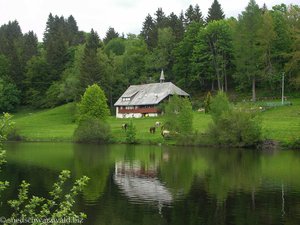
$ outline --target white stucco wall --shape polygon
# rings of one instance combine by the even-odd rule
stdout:
[[[119,113],[119,107],[116,107],[116,118],[141,118],[142,116],[142,114],[140,113],[130,113],[122,114],[124,113]],[[151,117],[156,117],[159,115],[156,113],[149,113],[148,116]]]

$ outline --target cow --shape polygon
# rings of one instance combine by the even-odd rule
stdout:
[[[150,127],[149,131],[150,131],[151,134],[154,134],[156,129],[155,127]]]
[[[161,133],[161,135],[165,138],[170,137],[170,131],[166,130],[162,130]]]
[[[129,124],[125,123],[123,124],[122,125],[122,129],[126,131],[128,126],[128,125]]]

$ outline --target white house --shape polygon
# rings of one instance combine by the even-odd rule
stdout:
[[[164,83],[164,74],[162,70],[160,79],[160,83],[153,83],[138,85],[131,85],[123,94],[117,101],[114,105],[116,108],[116,118],[139,118],[145,116],[153,117],[158,116],[161,112],[157,106],[165,100],[169,99],[170,96],[176,95],[186,97],[190,95],[169,81]]]

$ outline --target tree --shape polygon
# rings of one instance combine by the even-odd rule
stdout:
[[[77,23],[75,19],[72,15],[70,15],[65,22],[66,32],[66,41],[68,42],[68,46],[75,46],[82,43],[82,38],[78,29]]]
[[[272,56],[271,54],[272,59],[271,60],[273,64],[274,72],[275,76],[277,73],[277,77],[281,76],[284,71],[289,59],[288,54],[293,51],[292,50],[292,40],[288,22],[287,16],[287,9],[286,5],[283,4],[281,5],[274,6],[272,11],[270,12],[272,17],[275,35],[274,39],[271,44]],[[274,79],[271,80],[274,82]]]
[[[121,38],[114,38],[107,43],[104,48],[104,52],[108,55],[110,55],[112,53],[119,56],[119,55],[123,55],[125,51],[125,40]]]
[[[189,5],[189,6],[185,13],[185,23],[186,27],[190,25],[193,22],[200,23],[202,26],[204,23],[204,22],[203,18],[202,13],[198,4],[196,4],[194,8],[192,5]]]
[[[85,46],[83,57],[81,61],[80,70],[80,85],[81,93],[84,93],[83,92],[88,85],[91,85],[95,83],[100,84],[103,80],[103,76],[98,57],[97,55],[98,49],[100,46],[100,41],[97,33],[92,29],[88,37],[87,42]]]
[[[27,65],[27,69],[25,81],[25,83],[24,81],[26,93],[25,94],[25,102],[28,104],[33,106],[37,108],[44,107],[45,103],[45,94],[51,84],[50,67],[45,58],[41,56],[34,56],[28,61]]]
[[[148,49],[153,49],[157,44],[157,30],[153,19],[150,14],[148,14],[143,23],[143,27],[141,33],[141,35],[145,41],[145,42],[147,45]]]
[[[163,12],[162,8],[158,8],[156,12],[155,13],[156,18],[155,19],[155,24],[157,29],[161,28],[165,28],[167,25],[167,18],[164,12]]]
[[[167,104],[165,110],[165,128],[168,129],[173,132],[177,132],[181,134],[182,135],[186,135],[192,133],[193,129],[193,115],[192,106],[190,100],[187,98],[182,98],[175,95],[176,96],[172,96],[170,100]]]
[[[169,28],[163,28],[158,30],[158,44],[156,48],[146,57],[147,68],[150,72],[151,76],[156,74],[158,75],[160,70],[163,69],[166,71],[171,71],[173,62],[173,55],[172,51],[175,45],[175,37],[173,33],[171,28],[167,27]],[[169,80],[173,79],[169,76]]]
[[[33,31],[29,31],[28,33],[24,34],[23,39],[24,44],[23,57],[24,63],[26,66],[26,64],[32,57],[37,55],[38,53],[38,39],[36,35]]]
[[[218,1],[219,0],[214,0],[214,1],[211,6],[208,10],[208,15],[206,19],[207,24],[208,23],[215,20],[221,20],[225,18],[225,16],[220,4]]]
[[[115,29],[111,27],[109,27],[108,32],[107,30],[106,35],[104,39],[103,40],[104,44],[108,44],[109,42],[110,41],[115,38],[119,38],[119,33],[115,31]]]
[[[288,9],[287,14],[288,23],[290,26],[291,35],[292,43],[292,51],[288,54],[289,58],[289,62],[286,65],[285,69],[291,77],[291,82],[293,87],[299,90],[300,86],[300,65],[299,67],[300,61],[300,46],[299,48],[300,42],[300,19],[299,21],[300,15],[300,7],[297,5],[291,5]]]
[[[172,12],[168,17],[168,25],[172,30],[173,33],[175,37],[175,42],[177,43],[181,41],[184,35],[184,26],[183,21],[179,18]]]
[[[211,105],[211,111],[213,122],[210,126],[208,132],[211,138],[217,143],[223,145],[241,147],[256,146],[261,140],[261,123],[257,118],[255,113],[248,109],[238,108],[233,108],[229,102],[226,95],[222,92],[219,92],[215,98],[213,98]]]
[[[0,55],[0,78],[5,78],[3,77],[8,78],[9,76],[9,72],[10,66],[11,66],[9,61],[5,55],[1,54]]]
[[[129,35],[126,40],[125,43],[125,50],[124,54],[122,58],[122,67],[121,72],[125,75],[125,79],[128,80],[128,83],[133,84],[138,84],[142,82],[145,82],[147,79],[145,68],[145,57],[148,53],[147,45],[143,39],[134,35]]]
[[[128,125],[126,132],[126,142],[130,144],[135,144],[137,142],[136,137],[136,128],[132,121],[132,119]]]
[[[263,12],[262,16],[262,20],[259,31],[258,32],[258,37],[260,45],[259,47],[261,52],[260,64],[261,64],[260,68],[262,72],[262,78],[266,80],[268,83],[269,88],[268,89],[274,90],[274,88],[272,84],[277,81],[277,84],[279,79],[281,80],[281,75],[282,71],[276,71],[275,67],[274,66],[275,62],[272,61],[273,57],[273,44],[276,38],[276,33],[274,29],[274,24],[273,19],[270,12],[266,9]],[[267,33],[264,31],[268,30],[268,32]]]
[[[62,72],[65,68],[67,62],[69,62],[70,58],[67,51],[69,46],[68,37],[70,32],[66,29],[66,23],[64,17],[59,17],[57,16],[53,17],[51,13],[48,18],[46,29],[43,40],[44,42],[44,48],[46,51],[46,58],[48,65],[49,63],[50,69],[51,81],[58,81],[61,77]]]
[[[195,73],[192,73],[192,57],[194,46],[197,40],[197,36],[199,31],[202,26],[201,24],[195,22],[191,24],[190,24],[187,29],[181,42],[178,43],[178,44],[174,49],[173,53],[174,57],[174,64],[172,70],[174,74],[176,83],[180,86],[192,89],[192,86],[196,86],[195,89],[199,88],[199,83],[202,83],[196,77]]]
[[[7,80],[0,78],[0,112],[9,112],[13,111],[20,102],[20,92],[15,85]]]
[[[99,119],[105,122],[110,114],[110,113],[109,109],[107,105],[107,99],[103,91],[97,84],[93,84],[92,86],[88,86],[88,87],[85,92],[81,99],[80,103],[78,105],[79,117],[79,121],[83,121],[90,118],[94,118]]]
[[[61,99],[64,99],[65,102],[78,101],[80,100],[80,96],[82,93],[80,89],[80,67],[84,52],[84,46],[82,45],[78,45],[75,49],[74,58],[73,62],[69,66],[69,67],[65,69],[62,75],[62,78],[60,86],[60,93],[58,97]]]
[[[262,74],[260,69],[261,65],[261,58],[262,56],[260,47],[259,32],[261,27],[262,21],[262,16],[261,11],[259,7],[254,0],[250,0],[249,4],[239,17],[239,19],[234,33],[235,61],[236,69],[235,78],[242,87],[248,86],[248,80],[251,80],[252,86],[252,100],[256,102],[256,85],[257,81],[261,76]]]
[[[4,55],[7,59],[8,60],[10,65],[8,74],[7,74],[12,81],[17,85],[18,89],[22,90],[23,89],[23,85],[22,81],[24,80],[24,66],[25,66],[24,62],[22,58],[23,46],[23,35],[20,28],[19,24],[16,20],[14,21],[9,21],[8,24],[5,24],[0,27],[0,54]]]
[[[204,79],[210,80],[210,77],[205,76],[206,71],[214,71],[212,82],[217,79],[218,90],[227,90],[227,76],[233,56],[233,50],[231,32],[230,27],[226,21],[222,20],[223,21],[214,21],[209,23],[205,28],[201,29],[199,33],[198,40],[194,47],[193,58],[194,66],[195,70],[198,70],[197,73],[201,74]],[[208,68],[211,67],[211,69]]]

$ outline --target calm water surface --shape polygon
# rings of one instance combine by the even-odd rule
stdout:
[[[248,225],[260,224],[265,225],[276,224],[300,225],[300,152],[294,151],[275,151],[261,152],[253,150],[240,150],[145,146],[112,145],[108,146],[80,145],[60,143],[11,143],[6,145],[8,164],[4,167],[0,176],[1,180],[9,180],[11,184],[10,189],[5,192],[3,202],[16,197],[17,189],[22,180],[26,180],[31,183],[31,192],[37,195],[45,195],[52,190],[52,186],[61,170],[67,169],[72,171],[73,179],[86,175],[91,179],[86,189],[79,197],[75,210],[84,212],[89,216],[84,224],[99,225],[151,225],[168,224],[185,225],[189,224],[206,225]],[[9,214],[9,209],[3,204],[0,208],[0,216],[5,216]]]

